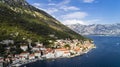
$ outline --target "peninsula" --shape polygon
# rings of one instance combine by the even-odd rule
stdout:
[[[72,30],[67,27],[46,12],[37,8],[33,6],[32,6],[24,0],[0,0],[0,66],[5,66],[3,67],[12,66],[19,66],[27,63],[34,62],[37,60],[51,59],[67,57],[72,57],[80,55],[86,53],[90,50],[95,47],[91,39],[84,37]]]
[[[2,57],[0,58],[0,62],[5,62],[3,63],[7,66],[18,66],[32,62],[34,62],[38,60],[50,59],[61,58],[68,58],[73,57],[84,54],[85,53],[86,53],[92,49],[96,47],[95,46],[91,41],[88,40],[86,41],[80,41],[77,39],[72,40],[68,39],[64,40],[63,39],[59,39],[52,43],[51,39],[50,41],[52,44],[51,43],[51,48],[47,47],[44,46],[43,43],[35,42],[33,47],[31,44],[29,44],[25,43],[21,45],[20,44],[20,49],[24,52],[22,52],[19,54],[9,54],[8,53],[7,58],[2,58]],[[7,47],[8,49],[11,47]],[[12,44],[12,41],[11,42]]]

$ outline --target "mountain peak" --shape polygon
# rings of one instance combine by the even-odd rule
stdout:
[[[0,0],[0,3],[2,3],[6,4],[10,6],[17,6],[15,7],[23,6],[27,6],[29,4],[25,1],[27,0]]]
[[[69,27],[80,34],[85,35],[120,35],[120,23],[115,23],[117,24],[99,24],[85,25],[87,26],[83,25],[77,25],[79,24],[75,25],[71,25],[69,26],[68,24],[68,28]]]

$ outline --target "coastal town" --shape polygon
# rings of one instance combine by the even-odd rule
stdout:
[[[24,64],[31,63],[29,62],[34,62],[38,60],[54,59],[59,58],[68,58],[84,54],[85,53],[86,53],[92,49],[95,48],[95,45],[93,44],[94,43],[88,40],[84,41],[80,41],[77,39],[72,40],[68,39],[64,40],[62,39],[58,39],[60,40],[57,40],[53,43],[52,48],[46,47],[45,47],[43,43],[37,42],[35,42],[35,46],[33,46],[30,44],[22,44],[19,46],[21,50],[22,50],[24,51],[19,54],[11,54],[7,55],[7,57],[6,58],[2,57],[0,57],[0,65],[3,66],[1,65],[12,66],[10,67],[15,66],[20,66]],[[30,48],[31,48],[30,52],[26,51]],[[10,50],[10,47],[6,47],[9,48]],[[12,41],[9,42],[12,43]],[[50,42],[52,42],[51,40]]]

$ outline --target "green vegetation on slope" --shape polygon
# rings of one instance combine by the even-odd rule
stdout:
[[[31,8],[26,8],[21,6],[21,7],[10,6],[10,5],[0,3],[0,41],[7,39],[12,39],[16,41],[23,41],[25,39],[32,39],[33,41],[37,41],[39,40],[44,43],[45,42],[48,40],[63,39],[69,38],[72,39],[76,39],[76,38],[81,40],[85,40],[87,38],[85,38],[71,30],[62,24],[54,18],[48,14],[41,10],[39,10],[31,6]],[[52,37],[49,35],[53,35]]]

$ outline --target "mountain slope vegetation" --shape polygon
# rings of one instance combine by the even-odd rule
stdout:
[[[23,41],[29,39],[31,39],[33,41],[38,41],[38,40],[44,43],[45,41],[45,43],[49,40],[64,39],[68,38],[72,39],[76,39],[85,40],[86,38],[78,34],[62,24],[57,20],[51,16],[47,13],[34,7],[30,5],[24,0],[0,0],[0,41],[4,40],[9,39],[15,40],[16,42]]]

